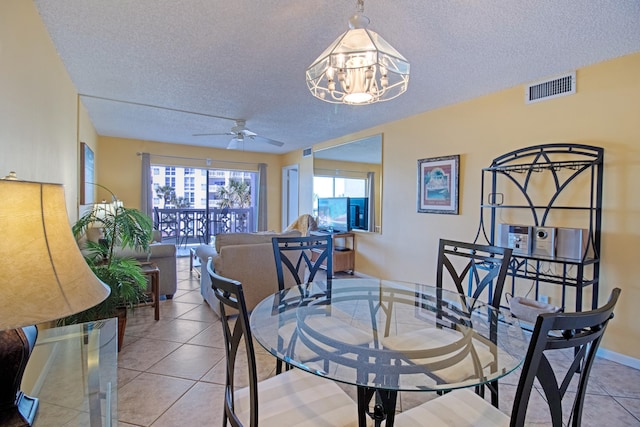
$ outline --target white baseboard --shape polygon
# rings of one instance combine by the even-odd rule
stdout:
[[[601,357],[608,360],[613,361],[632,368],[640,370],[640,359],[635,358],[628,356],[602,348],[599,348],[597,352],[597,356]]]
[[[376,277],[365,274],[354,270],[353,272],[353,276],[355,277],[371,279],[376,279]]]

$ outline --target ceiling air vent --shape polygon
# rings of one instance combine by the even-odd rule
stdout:
[[[525,103],[531,103],[567,95],[576,93],[576,73],[572,72],[562,76],[548,80],[532,83],[526,86],[525,93]]]
[[[303,157],[307,157],[311,155],[312,153],[312,149],[310,146],[309,148],[305,148],[303,151]]]

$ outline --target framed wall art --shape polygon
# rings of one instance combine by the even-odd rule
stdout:
[[[94,187],[94,153],[86,143],[81,142],[80,164],[81,162],[80,171],[80,204],[83,205],[92,204],[95,202]]]
[[[459,161],[459,155],[454,155],[432,158],[427,158],[418,160],[417,211],[423,213],[458,214]]]

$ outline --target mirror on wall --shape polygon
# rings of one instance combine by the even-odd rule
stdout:
[[[314,212],[319,218],[321,228],[333,228],[337,227],[366,232],[381,232],[382,166],[382,133],[371,136],[315,151],[314,156]],[[336,199],[343,199],[349,197],[348,201]]]

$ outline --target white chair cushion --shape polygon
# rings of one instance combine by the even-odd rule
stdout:
[[[258,403],[259,423],[261,427],[274,426],[280,427],[285,426],[357,426],[357,404],[334,382],[297,369],[293,369],[258,383]],[[250,412],[249,388],[244,388],[235,393],[235,413],[247,426]]]
[[[461,389],[449,393],[404,412],[397,414],[394,425],[400,427],[428,426],[433,427],[443,426],[452,427],[485,427],[508,426],[511,418],[480,397],[469,389]]]
[[[365,345],[373,340],[372,336],[361,330],[346,323],[337,317],[333,316],[314,316],[307,319],[308,325],[316,332],[327,336],[335,340],[353,345]],[[317,354],[304,345],[298,337],[295,347],[296,359],[304,363],[312,361],[317,358]],[[296,327],[295,323],[289,323],[279,329],[279,334],[284,337],[291,337]],[[328,351],[335,351],[336,349],[314,340],[318,346]]]
[[[459,332],[448,329],[430,328],[423,328],[405,334],[383,338],[382,342],[384,347],[398,351],[414,351],[424,349],[435,348],[448,345],[454,343],[459,340],[463,339],[463,335]],[[471,377],[475,377],[479,374],[475,370],[481,371],[492,363],[495,359],[488,346],[477,339],[473,339],[473,346],[479,359],[479,366],[475,366],[473,358],[470,354],[458,363],[443,369],[433,372],[446,383],[459,383]],[[441,360],[445,360],[454,354],[440,356],[424,359],[412,359],[413,362],[419,365],[431,363]]]

